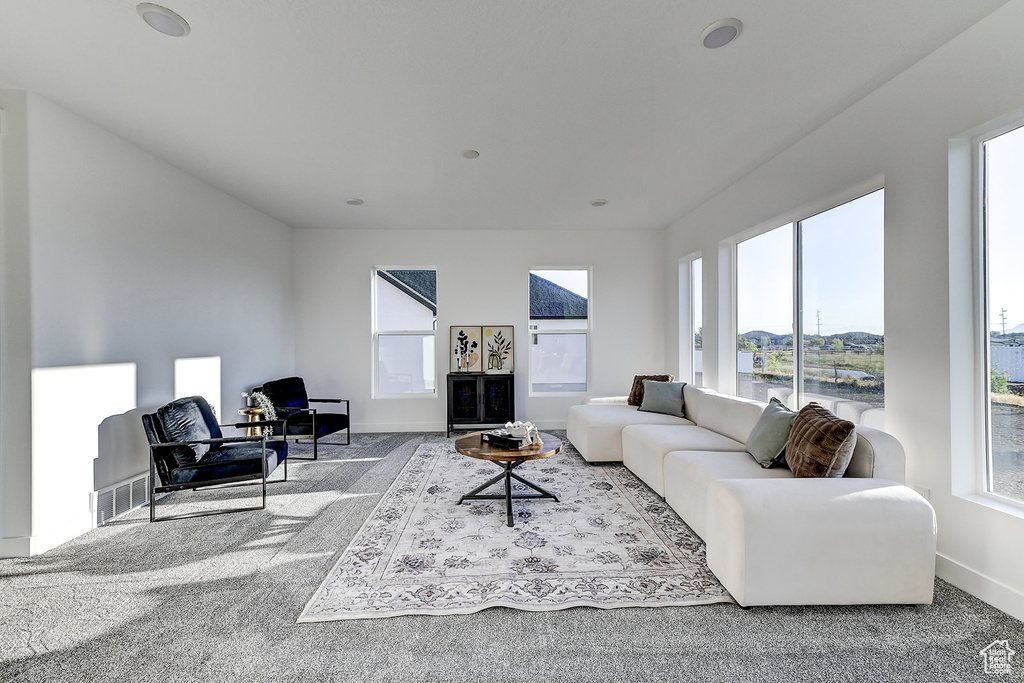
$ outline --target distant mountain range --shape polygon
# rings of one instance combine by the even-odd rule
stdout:
[[[834,339],[839,339],[845,344],[877,345],[884,344],[884,336],[865,332],[852,331],[836,334],[823,334],[819,336],[828,344]],[[761,347],[762,339],[767,338],[772,346],[787,346],[792,344],[793,335],[774,334],[761,330],[755,330],[739,335],[749,339],[757,345]],[[819,335],[805,334],[805,339],[815,339]]]

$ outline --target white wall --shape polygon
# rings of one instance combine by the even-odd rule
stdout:
[[[959,340],[972,329],[970,307],[956,304],[970,298],[970,252],[953,246],[964,241],[950,233],[948,162],[950,140],[979,125],[1024,106],[1024,45],[1018,31],[1024,24],[1024,0],[1013,1],[671,226],[668,232],[664,270],[675,278],[680,257],[700,250],[704,256],[704,316],[705,384],[728,389],[733,366],[728,250],[721,243],[753,227],[771,227],[825,208],[885,182],[886,424],[907,449],[907,482],[929,493],[939,524],[938,574],[1021,619],[1024,614],[1024,517],[966,499],[950,472],[978,452],[964,424],[970,422],[973,350]],[[678,324],[666,325],[666,349],[677,349]],[[678,304],[673,286],[665,310],[671,320],[676,320]]]
[[[10,127],[10,134],[27,146],[27,163],[14,171],[24,181],[27,169],[29,245],[18,254],[31,269],[29,285],[31,314],[26,308],[15,323],[31,330],[31,366],[36,369],[93,367],[111,364],[135,364],[134,402],[140,407],[155,407],[174,398],[174,360],[213,355],[221,357],[224,417],[234,422],[242,392],[270,377],[290,374],[294,368],[290,229],[41,97],[27,95],[27,126]],[[32,552],[40,552],[79,533],[90,522],[89,493],[111,481],[96,481],[99,476],[116,480],[148,470],[148,452],[99,452],[99,457],[114,459],[103,467],[74,465],[75,477],[55,483],[44,476],[55,455],[42,447],[33,450],[31,472],[23,465],[24,452],[4,451],[2,465],[19,469],[12,480],[5,477],[4,491],[16,486],[32,491],[32,509],[57,505],[64,513],[50,518],[37,514],[27,520],[24,504],[3,520],[3,534],[20,537],[29,525]],[[75,390],[49,406],[34,406],[33,422],[40,428],[95,397]],[[79,457],[91,458],[100,430],[80,436],[90,444]],[[137,413],[124,418],[124,430],[142,430]],[[47,395],[59,397],[61,393],[47,372]],[[107,435],[106,444],[138,442]],[[13,414],[3,405],[4,423]]]
[[[503,231],[476,233],[434,230],[414,231],[348,231],[298,230],[294,233],[297,310],[297,366],[311,393],[350,398],[355,431],[408,430],[443,430],[446,421],[445,378],[448,371],[448,337],[450,325],[515,325],[516,416],[549,428],[563,428],[567,407],[580,402],[581,397],[528,397],[527,369],[528,361],[529,269],[559,267],[592,268],[591,394],[598,395],[627,395],[634,374],[662,371],[665,365],[663,331],[664,275],[659,266],[663,233],[646,231],[616,231],[589,233],[566,231]],[[436,350],[439,391],[435,398],[371,398],[372,339],[370,286],[372,267],[437,268],[438,321]]]
[[[31,552],[31,491],[28,485],[32,475],[31,446],[31,352],[30,297],[28,185],[27,95],[20,91],[0,90],[0,108],[3,112],[3,129],[0,133],[0,556],[25,556]]]

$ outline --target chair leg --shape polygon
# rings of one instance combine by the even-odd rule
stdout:
[[[266,505],[267,484],[268,470],[266,455],[266,439],[264,438],[261,442],[262,479],[261,483],[262,493],[262,500],[260,509],[265,509]]]
[[[155,522],[155,460],[152,453],[152,447],[150,450],[150,475],[149,484],[150,522]]]

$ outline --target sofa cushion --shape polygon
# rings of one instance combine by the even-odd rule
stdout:
[[[264,383],[262,387],[253,390],[260,391],[269,397],[273,405],[279,412],[282,408],[305,409],[309,407],[306,389],[302,378],[297,376],[284,378]]]
[[[229,478],[258,477],[262,475],[264,450],[258,442],[227,443],[209,451],[205,457],[193,465],[180,467],[173,471],[171,484],[199,483]],[[286,458],[287,444],[284,440],[273,441],[267,440],[265,451],[268,475]]]
[[[708,394],[702,397],[698,425],[745,444],[753,428],[759,419],[764,408],[765,404],[738,397],[718,394]]]
[[[692,450],[734,452],[740,453],[749,460],[744,444],[712,431],[696,426],[642,425],[631,425],[622,429],[622,443],[623,463],[638,477],[659,495],[665,495],[663,462],[666,455],[670,452],[680,450]]]
[[[789,409],[777,398],[772,398],[752,430],[746,442],[747,450],[762,468],[768,468],[781,462],[792,427],[797,414]]]
[[[221,437],[218,429],[216,434],[213,433],[195,396],[176,400],[159,408],[156,413],[162,425],[165,437],[171,442],[181,442],[205,440]],[[209,451],[210,444],[194,444],[190,446],[177,446],[173,448],[173,454],[178,466],[193,465]]]
[[[842,477],[848,466],[856,444],[857,437],[854,423],[839,418],[821,406],[815,403],[809,403],[798,412],[786,446],[786,462],[796,477]]]
[[[691,383],[687,383],[683,389],[684,414],[686,418],[697,424],[701,424],[701,410],[706,396],[715,396],[720,395],[715,390],[697,386]]]
[[[644,380],[650,380],[666,382],[671,382],[675,377],[670,374],[658,374],[654,375],[636,375],[634,379],[633,385],[626,403],[632,406],[640,406],[643,401],[644,386],[643,383]]]
[[[639,412],[635,407],[623,404],[588,404],[571,406],[568,411],[566,430],[568,439],[586,460],[592,462],[621,462],[623,458],[621,433],[624,426],[640,424],[656,425],[693,426],[693,422],[687,419],[656,413]]]
[[[644,387],[643,400],[638,411],[659,413],[684,418],[683,388],[686,382],[663,382],[651,380],[643,380]]]
[[[707,508],[708,491],[712,482],[723,479],[769,479],[792,478],[792,472],[785,468],[762,469],[747,453],[704,451],[675,451],[667,454],[664,460],[665,500],[698,535],[705,539],[709,514],[715,514]]]

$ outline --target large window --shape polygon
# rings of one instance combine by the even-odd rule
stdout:
[[[884,388],[884,258],[884,192],[880,190],[798,222],[799,284],[803,310],[801,330],[802,366],[799,389],[804,403],[813,399],[823,404],[832,399],[835,411],[844,418],[883,428]]]
[[[793,226],[789,224],[739,243],[736,248],[737,374],[737,392],[739,396],[765,401],[777,393],[778,388],[793,387]]]
[[[884,307],[883,286],[884,192],[879,190],[842,205],[739,243],[736,252],[737,286],[737,352],[738,394],[763,401],[776,396],[794,408],[812,401],[819,402],[846,419],[878,427],[884,426]]]
[[[1024,176],[1024,127],[1019,127],[983,141],[981,149],[983,171],[983,231],[986,242],[985,323],[988,351],[983,373],[988,381],[988,443],[986,463],[986,488],[988,492],[1024,503],[1024,365],[1024,281],[1021,276],[1021,263],[1024,258]]]
[[[532,394],[586,392],[588,385],[589,291],[589,270],[530,270],[530,389]]]
[[[436,315],[436,271],[432,269],[375,269],[373,275],[373,332],[375,396],[436,394],[435,347]]]

